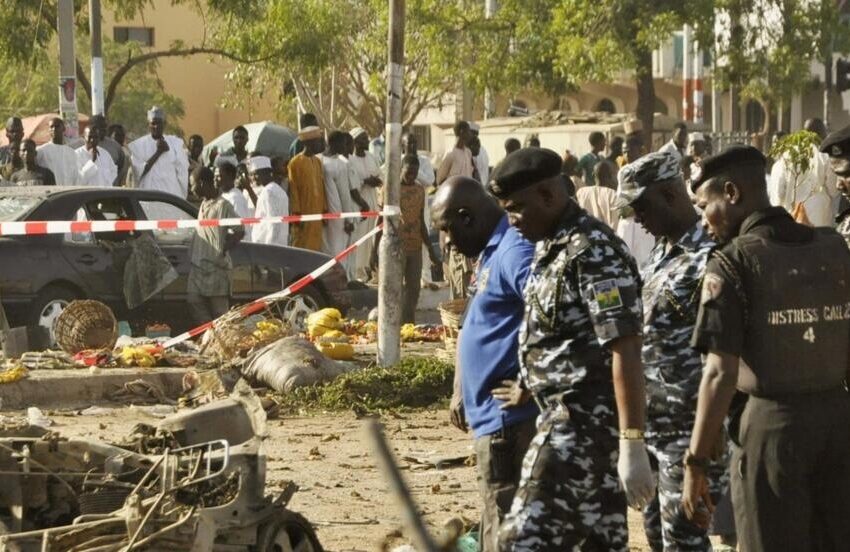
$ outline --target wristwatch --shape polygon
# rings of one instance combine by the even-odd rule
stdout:
[[[639,429],[631,428],[620,430],[620,440],[640,440],[644,439],[644,431]]]
[[[687,467],[694,467],[705,471],[709,466],[710,461],[709,458],[700,458],[693,455],[689,449],[684,456],[683,464]]]

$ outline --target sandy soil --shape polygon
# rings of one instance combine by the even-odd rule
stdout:
[[[303,514],[315,525],[323,546],[330,551],[374,551],[386,540],[393,545],[407,542],[400,534],[401,517],[373,460],[363,421],[355,419],[354,414],[322,414],[317,416],[287,417],[269,421],[270,438],[267,442],[268,470],[267,491],[271,494],[287,481],[294,481],[300,488],[290,503],[290,508]],[[472,452],[470,438],[450,426],[444,411],[418,411],[383,420],[390,441],[409,486],[429,525],[439,527],[450,517],[461,517],[471,524],[478,514],[478,494],[474,468],[462,465],[445,469],[425,469],[406,458],[446,458],[468,456]],[[136,409],[118,408],[108,413],[94,416],[80,416],[70,412],[51,412],[50,417],[56,422],[54,429],[64,435],[115,440],[128,433],[135,423],[156,421]],[[633,551],[648,552],[638,514],[629,512]]]

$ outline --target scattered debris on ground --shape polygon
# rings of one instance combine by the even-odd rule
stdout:
[[[271,552],[278,550],[320,551],[322,547],[308,520],[286,508],[296,489],[291,483],[271,497],[266,495],[266,458],[263,442],[267,436],[266,418],[259,400],[244,381],[239,381],[229,398],[167,416],[155,426],[138,423],[128,437],[116,444],[93,440],[68,438],[43,429],[49,421],[37,408],[27,413],[31,428],[39,426],[35,434],[23,431],[0,439],[0,552],[82,552],[124,550],[188,550],[208,552],[225,545],[228,550]]]

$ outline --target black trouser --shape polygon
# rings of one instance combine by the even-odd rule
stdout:
[[[482,552],[498,552],[498,533],[501,522],[509,511],[519,482],[523,460],[529,445],[536,433],[536,416],[504,428],[498,432],[475,439],[474,446],[477,459],[477,475],[482,501],[479,540]]]
[[[850,397],[844,389],[792,397],[775,400],[751,397],[741,417],[739,437],[740,447],[735,448],[730,466],[732,495],[740,546],[743,552],[767,552],[786,551],[803,552],[844,552],[850,547]]]

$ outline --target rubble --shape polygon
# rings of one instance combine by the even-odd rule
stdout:
[[[266,436],[265,415],[258,398],[242,380],[227,398],[169,416],[154,426],[139,424],[123,442],[115,444],[79,439],[68,439],[44,430],[0,438],[0,552],[29,551],[61,552],[123,550],[189,550],[200,552],[222,549],[267,552],[275,550],[322,550],[311,525],[301,516],[285,508],[294,490],[286,487],[278,496],[265,496],[266,459],[262,444]]]

